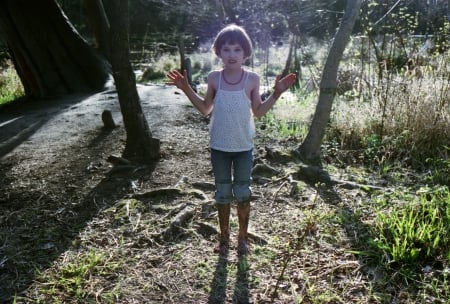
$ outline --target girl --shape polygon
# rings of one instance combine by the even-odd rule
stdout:
[[[244,63],[252,54],[252,44],[247,32],[241,27],[233,24],[225,27],[217,34],[212,47],[216,55],[222,60],[224,69],[210,72],[207,79],[207,90],[204,97],[199,96],[189,85],[186,70],[182,74],[176,70],[168,73],[168,85],[173,85],[182,90],[197,110],[205,116],[211,115],[210,128],[210,139],[211,159],[216,188],[215,199],[217,205],[220,231],[219,241],[214,250],[221,254],[227,254],[230,234],[229,229],[230,204],[234,199],[237,203],[237,209],[239,228],[237,249],[239,254],[247,254],[249,249],[247,235],[249,219],[251,191],[250,187],[253,162],[253,139],[255,131],[253,116],[260,117],[267,113],[272,107],[276,101],[295,81],[296,75],[290,74],[281,79],[278,75],[275,81],[274,92],[263,102],[260,95],[260,79],[257,74],[243,68]]]

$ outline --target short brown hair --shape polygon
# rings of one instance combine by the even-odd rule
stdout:
[[[230,24],[225,27],[217,34],[212,46],[213,49],[216,55],[219,56],[222,46],[226,44],[239,44],[243,49],[244,53],[244,57],[247,58],[251,56],[252,52],[252,43],[250,38],[244,28],[240,26],[234,24]]]

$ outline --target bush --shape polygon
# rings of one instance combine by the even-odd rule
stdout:
[[[16,99],[25,95],[24,89],[22,84],[11,62],[8,62],[5,69],[0,73],[0,105],[10,102]]]

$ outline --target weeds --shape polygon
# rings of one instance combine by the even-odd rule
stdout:
[[[426,178],[428,183],[435,184],[450,185],[450,147],[444,146],[442,150],[443,154],[439,157],[433,158],[426,158],[425,162],[429,169],[429,173]]]
[[[120,296],[120,289],[116,287],[98,290],[96,285],[117,276],[116,273],[118,269],[119,265],[116,261],[110,261],[105,253],[94,251],[90,251],[71,258],[63,263],[56,273],[43,273],[39,280],[47,282],[39,291],[41,295],[36,299],[38,303],[45,303],[49,301],[59,301],[64,298],[79,302],[90,302],[114,303]]]
[[[424,268],[427,263],[438,264],[444,262],[439,260],[446,259],[450,261],[449,233],[450,229],[450,193],[448,188],[444,187],[433,188],[421,188],[416,195],[401,193],[381,198],[382,206],[390,206],[376,215],[373,235],[378,236],[370,243],[378,253],[378,256],[383,257],[379,262],[387,267],[414,269],[418,266]]]

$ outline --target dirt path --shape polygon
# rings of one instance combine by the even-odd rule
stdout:
[[[116,168],[107,160],[110,155],[120,156],[124,145],[124,133],[120,110],[115,92],[111,90],[88,96],[72,96],[63,100],[47,100],[21,106],[4,108],[0,113],[0,182],[0,225],[4,231],[9,230],[15,234],[11,239],[0,239],[0,301],[9,297],[11,292],[25,288],[32,278],[32,255],[46,254],[47,240],[32,236],[34,232],[46,233],[50,222],[61,229],[51,238],[60,238],[58,246],[52,244],[54,259],[98,212],[128,193],[143,192],[152,189],[173,186],[182,178],[200,182],[210,182],[207,142],[207,123],[173,88],[161,86],[138,86],[143,108],[154,136],[162,140],[162,158],[154,170],[143,167],[135,173],[127,172],[127,168]],[[31,237],[30,246],[18,260],[25,264],[19,278],[12,279],[6,270],[17,271],[17,262],[7,257],[12,247]],[[103,130],[101,116],[102,110],[110,110],[118,127],[111,131]],[[45,269],[52,260],[38,262]],[[35,224],[34,231],[27,226],[26,220]],[[61,221],[68,223],[78,222],[76,226],[62,225]],[[91,206],[92,200],[96,201],[97,206]]]
[[[305,221],[305,215],[322,203],[323,212],[339,212],[340,206],[327,204],[314,188],[304,183],[292,184],[286,177],[284,164],[272,164],[276,170],[255,181],[253,188],[253,208],[250,226],[254,243],[253,252],[248,259],[238,259],[233,246],[227,259],[220,259],[212,251],[216,230],[216,218],[212,202],[213,180],[210,170],[208,147],[208,123],[174,88],[161,86],[140,86],[139,91],[145,113],[154,136],[161,139],[162,158],[153,169],[143,166],[115,166],[107,160],[112,155],[121,156],[125,136],[115,91],[108,91],[89,96],[74,96],[64,100],[50,100],[19,108],[1,109],[0,114],[0,229],[0,303],[8,303],[17,294],[21,303],[58,301],[75,304],[80,297],[85,300],[120,303],[268,303],[283,262],[280,258],[285,244],[299,233],[299,223]],[[283,281],[277,295],[280,304],[292,302],[292,292],[301,292],[301,275],[316,273],[314,281],[318,288],[326,290],[329,283],[327,275],[320,277],[321,265],[328,265],[328,271],[341,273],[347,281],[336,280],[333,284],[345,283],[344,302],[350,302],[366,283],[361,278],[359,262],[344,250],[336,253],[332,245],[310,256],[295,256],[286,275],[291,281]],[[93,254],[101,265],[90,270],[88,277],[80,277],[81,297],[67,281],[76,274],[67,274],[68,269],[77,269],[82,261],[91,259]],[[177,217],[184,214],[190,215],[179,233],[162,240],[160,235]],[[109,109],[119,127],[109,131],[102,129],[101,112]],[[264,146],[255,150],[257,163],[270,163],[264,157]],[[304,243],[305,252],[316,250],[317,242]],[[313,235],[318,228],[311,222],[304,232]],[[236,232],[236,214],[232,212],[232,239]],[[351,248],[352,244],[345,237],[343,247]],[[156,188],[177,190],[155,193]],[[341,226],[339,233],[346,234]],[[287,287],[296,285],[296,290]],[[358,280],[348,279],[356,276]]]
[[[25,170],[32,167],[35,174],[40,171],[40,176],[47,177],[59,174],[60,168],[55,168],[55,172],[51,171],[54,166],[64,166],[78,159],[82,163],[88,162],[87,166],[92,165],[97,161],[101,162],[101,166],[112,167],[104,162],[109,155],[120,155],[123,147],[124,135],[119,105],[114,91],[108,91],[89,96],[73,96],[64,100],[50,100],[43,102],[36,102],[35,106],[26,105],[22,108],[9,111],[0,111],[0,148],[3,153],[2,160],[5,164],[9,162],[18,163]],[[139,92],[142,102],[143,110],[147,117],[153,136],[161,139],[163,153],[167,155],[173,151],[188,158],[188,154],[197,149],[201,151],[207,148],[206,122],[200,118],[181,95],[177,94],[173,88],[162,86],[139,86]],[[119,127],[110,132],[102,129],[101,115],[104,110],[110,110],[116,123]],[[105,148],[95,160],[96,155],[92,155],[91,148],[104,146]],[[171,161],[163,158],[162,163]],[[194,157],[191,161],[196,162]]]

